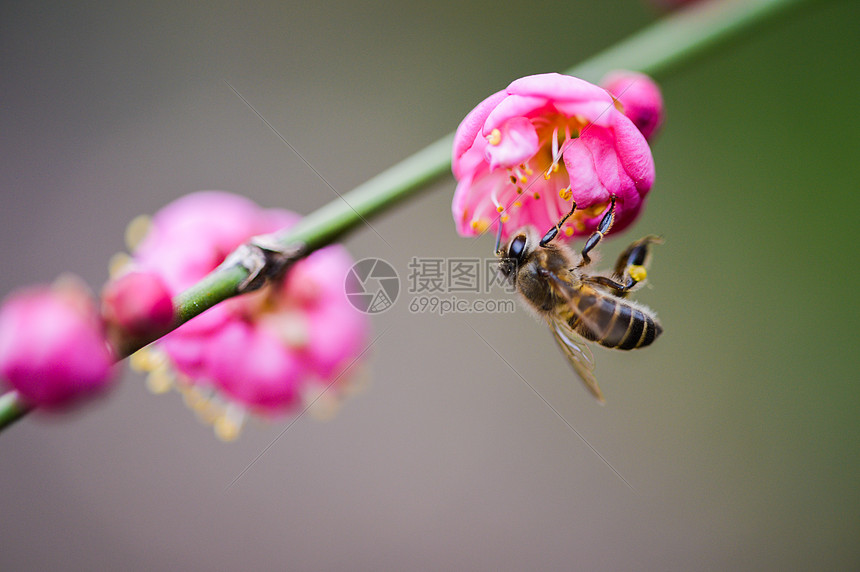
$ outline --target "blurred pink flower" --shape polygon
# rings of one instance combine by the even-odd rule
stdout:
[[[586,235],[595,229],[613,194],[618,198],[614,231],[622,230],[636,219],[654,179],[654,163],[647,142],[632,122],[616,108],[612,96],[603,89],[578,78],[552,73],[524,77],[513,82],[506,89],[488,97],[466,116],[458,128],[454,140],[452,170],[458,182],[452,207],[457,230],[463,236],[477,235],[496,226],[498,219],[504,223],[503,232],[505,237],[526,225],[534,225],[542,232],[558,222],[570,209],[570,201],[575,200],[578,209],[565,225],[562,236]]]
[[[193,407],[215,425],[220,437],[230,440],[241,425],[246,411],[268,415],[294,410],[309,392],[316,395],[336,381],[326,393],[330,399],[341,395],[351,375],[339,378],[364,350],[368,327],[367,318],[350,304],[343,289],[344,278],[353,262],[344,248],[334,245],[317,251],[293,265],[285,280],[215,306],[158,341],[156,346],[164,353]],[[210,191],[191,194],[169,204],[153,217],[151,228],[133,254],[134,269],[159,275],[174,296],[200,280],[238,246],[252,237],[288,227],[298,221],[298,215],[280,209],[262,209],[248,199],[224,192]],[[164,378],[163,361],[150,357],[142,360],[159,381]]]
[[[106,340],[103,327],[94,304],[86,288],[75,279],[65,278],[57,281],[54,285],[32,287],[10,294],[0,310],[0,375],[30,403],[41,408],[61,409],[100,393],[108,387],[114,378],[114,358]]]
[[[170,291],[159,275],[151,272],[129,272],[108,281],[102,292],[102,314],[109,327],[117,330],[116,336],[145,336],[159,334],[172,323],[174,312]]]
[[[637,127],[649,142],[662,126],[664,116],[663,100],[659,87],[649,76],[636,72],[620,70],[607,74],[601,82],[601,86],[620,102],[622,111]]]

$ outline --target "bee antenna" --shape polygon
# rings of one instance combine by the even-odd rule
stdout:
[[[495,251],[496,253],[500,252],[500,248],[502,233],[502,227],[503,223],[502,223],[501,219],[499,219],[498,224],[498,228],[495,247]]]

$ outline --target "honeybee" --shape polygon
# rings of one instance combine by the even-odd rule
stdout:
[[[663,242],[658,236],[649,235],[633,243],[619,256],[612,276],[588,275],[583,271],[591,261],[588,254],[608,232],[614,220],[616,199],[613,195],[609,208],[597,228],[578,255],[565,245],[552,242],[565,222],[573,213],[577,205],[541,238],[534,227],[527,227],[513,235],[503,249],[499,248],[501,236],[501,224],[496,244],[500,272],[516,289],[526,304],[546,320],[560,348],[589,391],[601,402],[605,401],[594,375],[594,358],[585,340],[596,342],[606,347],[627,350],[645,347],[653,343],[662,332],[662,327],[653,312],[645,306],[627,299],[627,295],[645,280],[650,259],[650,245]]]

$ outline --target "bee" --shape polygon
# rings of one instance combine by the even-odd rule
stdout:
[[[594,375],[594,358],[585,341],[595,342],[609,348],[628,350],[646,347],[655,341],[663,329],[653,312],[645,306],[627,299],[628,294],[641,286],[647,275],[646,268],[650,261],[650,245],[662,243],[661,237],[649,235],[633,243],[622,252],[617,261],[612,276],[590,275],[584,271],[591,262],[589,253],[608,232],[614,222],[616,197],[612,196],[608,210],[578,255],[565,245],[553,242],[564,223],[576,208],[575,202],[569,212],[541,238],[534,227],[527,227],[513,235],[503,249],[499,248],[501,240],[501,223],[496,243],[496,255],[499,259],[499,271],[513,285],[527,305],[546,320],[560,348],[589,391],[601,402],[605,401]]]

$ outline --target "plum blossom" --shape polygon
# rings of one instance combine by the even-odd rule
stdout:
[[[659,87],[649,76],[637,72],[618,70],[607,74],[601,82],[601,86],[611,94],[621,106],[622,112],[633,122],[648,141],[654,137],[662,125],[664,117],[663,99]]]
[[[131,365],[149,372],[149,387],[158,393],[175,387],[204,421],[214,424],[216,435],[225,440],[235,439],[248,413],[270,416],[293,411],[303,403],[319,399],[314,407],[327,406],[332,409],[349,390],[358,359],[366,346],[367,317],[351,306],[343,289],[344,278],[353,262],[344,248],[335,245],[318,250],[294,264],[286,278],[255,292],[225,301],[196,317],[155,343],[155,348],[134,354]],[[248,199],[225,192],[211,191],[190,194],[166,206],[152,218],[150,229],[134,250],[130,267],[135,271],[158,275],[173,296],[193,285],[217,266],[235,248],[253,236],[272,232],[295,224],[299,216],[284,210],[261,208]]]
[[[142,272],[127,272],[107,283],[102,292],[102,314],[110,329],[116,330],[116,337],[133,337],[155,335],[168,327],[173,322],[174,312],[171,295],[166,285],[158,274]]]
[[[457,231],[464,236],[475,236],[503,224],[504,238],[526,225],[533,225],[543,231],[556,224],[571,208],[571,201],[575,201],[577,209],[562,228],[561,238],[590,234],[594,231],[614,194],[617,202],[614,231],[622,230],[637,218],[655,176],[653,159],[646,140],[631,120],[618,109],[612,96],[604,89],[575,77],[551,73],[529,76],[516,80],[503,90],[488,97],[466,116],[455,133],[452,168],[457,184],[452,207]]]
[[[94,302],[85,286],[77,278],[63,277],[50,286],[35,286],[10,294],[0,310],[0,376],[22,395],[29,404],[46,409],[63,409],[101,393],[109,387],[115,378],[113,365],[115,358],[106,340],[104,329]]]

